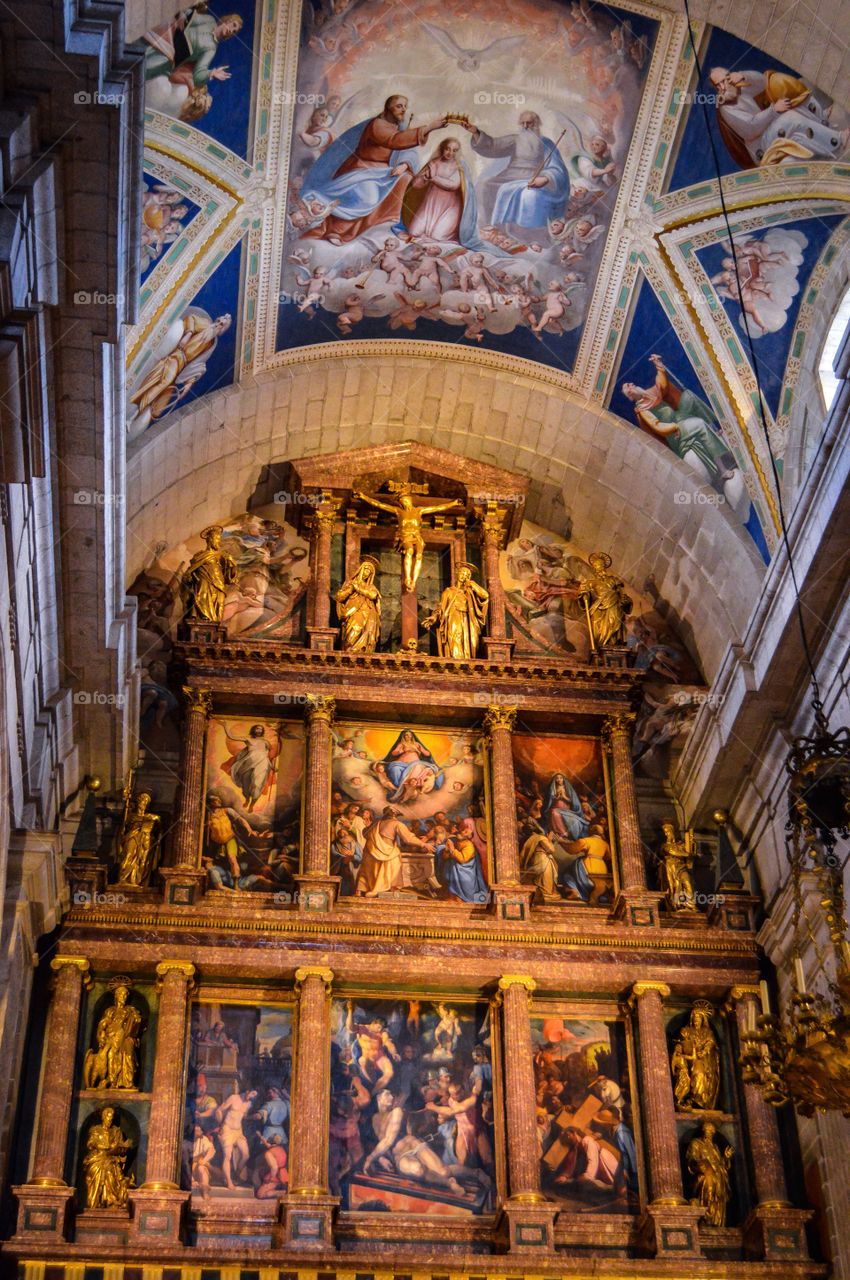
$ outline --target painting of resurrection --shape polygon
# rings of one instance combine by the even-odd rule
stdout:
[[[297,80],[278,337],[278,349],[351,337],[415,337],[476,345],[571,369],[621,182],[658,26],[641,15],[593,3],[554,6],[541,0],[515,0],[505,8],[471,0],[450,17],[438,0],[423,0],[415,20],[392,0],[356,0],[328,9],[305,0]]]
[[[377,898],[389,895],[482,904],[489,898],[489,868],[481,735],[467,730],[414,728],[407,725],[382,726],[353,722],[337,724],[333,763],[331,873],[341,877],[341,895]]]
[[[541,1186],[546,1194],[561,1201],[566,1211],[630,1213],[639,1209],[639,1162],[633,1122],[628,1061],[623,1023],[548,1014],[532,1017],[538,1132],[541,1159]]]
[[[365,1212],[407,1212],[445,1216],[469,1215],[493,1212],[495,1195],[493,1076],[488,1006],[420,1000],[335,999],[332,1006],[331,1103],[329,1145],[329,1183],[331,1194],[341,1196],[342,1208]]]

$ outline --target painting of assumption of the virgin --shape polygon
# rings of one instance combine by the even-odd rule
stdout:
[[[341,723],[335,726],[332,800],[331,873],[340,877],[340,895],[373,898],[393,896],[482,904],[488,901],[490,880],[481,734],[466,730]]]
[[[535,886],[535,902],[542,906],[569,903],[609,905],[614,893],[614,865],[601,745],[597,738],[514,733],[513,738],[516,804],[522,882]]]
[[[292,1064],[292,1012],[288,1006],[266,1006],[248,1003],[218,1004],[204,1002],[193,1004],[182,1159],[182,1187],[192,1192],[194,1210],[200,1212],[267,1199],[272,1213],[279,1197],[287,1192]]]
[[[414,20],[392,0],[359,0],[330,7],[305,0],[293,124],[278,339],[281,350],[333,339],[407,337],[463,343],[571,369],[625,169],[658,27],[648,17],[587,0],[569,6],[541,0],[513,0],[507,8],[472,0],[450,15],[438,0],[422,0]]]
[[[460,1004],[449,1000],[353,998],[333,1000],[331,1019],[331,1087],[329,1144],[329,1185],[331,1194],[341,1198],[342,1209],[363,1212],[393,1212],[456,1216],[493,1212],[496,1194],[493,1072],[488,1004]]]
[[[576,1019],[555,1014],[533,1016],[532,1028],[541,1186],[546,1194],[562,1202],[565,1211],[631,1213],[639,1209],[640,1189],[638,1148],[632,1114],[629,1067],[623,1023]]]
[[[301,792],[304,755],[304,729],[300,723],[239,717],[217,716],[210,718],[207,741],[206,787],[202,858],[210,888],[232,891],[268,891],[283,892],[294,889],[293,876],[299,865]]]

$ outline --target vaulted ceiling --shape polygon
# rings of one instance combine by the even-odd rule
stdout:
[[[846,112],[791,66],[717,27],[694,20],[695,58],[684,14],[665,5],[515,0],[496,12],[482,0],[455,6],[430,0],[413,12],[384,0],[236,1],[146,36],[145,199],[140,320],[128,339],[129,578],[161,538],[176,538],[246,505],[264,466],[289,457],[372,441],[417,439],[520,470],[532,478],[529,515],[625,559],[629,576],[653,581],[696,644],[708,675],[744,619],[779,533],[771,451],[786,497],[800,479],[802,422],[824,412],[814,375],[825,328],[847,277],[850,182]],[[404,94],[404,146],[364,184],[349,160],[390,94]],[[738,259],[736,279],[714,166],[719,166]],[[529,147],[519,116],[539,116],[540,140]]]

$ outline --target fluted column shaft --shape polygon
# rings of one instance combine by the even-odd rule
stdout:
[[[310,562],[311,574],[309,594],[309,608],[308,625],[317,628],[328,628],[330,617],[330,582],[331,544],[336,515],[335,505],[320,505],[312,512],[310,535]]]
[[[544,1199],[540,1191],[540,1174],[535,1102],[536,1092],[529,1006],[532,993],[536,986],[532,978],[522,975],[505,975],[500,979],[498,988],[502,1009],[502,1027],[509,1197],[512,1201],[538,1202]]]
[[[756,1199],[759,1205],[786,1205],[788,1201],[776,1113],[774,1108],[766,1102],[757,1084],[742,1084],[748,1138],[754,1176]],[[729,1005],[733,1006],[737,1024],[739,1045],[744,1043],[749,1018],[754,1026],[755,1019],[761,1011],[758,988],[736,987],[730,993]]]
[[[311,697],[307,708],[308,730],[306,751],[303,848],[303,873],[328,875],[330,852],[330,808],[332,753],[332,726],[335,702],[330,697]]]
[[[181,782],[178,795],[169,860],[171,866],[198,868],[200,864],[202,810],[204,790],[203,776],[207,722],[212,703],[211,695],[208,691],[187,686],[183,690],[186,702],[181,759]]]
[[[326,1147],[330,1070],[330,998],[334,973],[326,967],[301,967],[294,972],[298,996],[296,1050],[292,1095],[289,1196],[327,1195],[327,1158]]]
[[[181,1137],[181,1123],[185,1086],[185,1070],[189,1020],[189,998],[193,985],[195,966],[189,962],[167,960],[158,964],[156,969],[160,996],[158,1012],[156,1050],[148,1131],[145,1190],[179,1189],[179,1170]]]
[[[666,1038],[662,1014],[663,1000],[669,996],[670,990],[665,984],[653,982],[637,982],[631,992],[631,1002],[637,1011],[639,1046],[639,1067],[641,1100],[644,1117],[643,1133],[646,1147],[651,1198],[654,1204],[679,1204],[684,1202],[674,1103]]]
[[[64,1165],[73,1095],[75,1060],[83,989],[91,985],[89,960],[78,957],[59,956],[50,961],[54,975],[49,1027],[47,1032],[44,1072],[37,1120],[35,1148],[30,1183],[45,1186],[65,1186]]]
[[[609,745],[617,813],[617,826],[620,860],[621,889],[625,890],[646,889],[646,873],[631,753],[631,724],[634,718],[632,714],[624,713],[608,717],[603,724],[603,733]]]
[[[515,709],[492,705],[486,713],[485,722],[489,735],[491,768],[495,877],[499,884],[517,883],[519,879],[519,855],[516,816],[516,800],[511,735],[516,716]]]

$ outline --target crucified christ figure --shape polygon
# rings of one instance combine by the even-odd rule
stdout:
[[[403,591],[409,593],[415,590],[421,568],[425,544],[422,535],[422,516],[445,511],[461,505],[457,499],[420,506],[416,506],[409,490],[403,485],[398,493],[396,501],[389,502],[356,490],[355,497],[397,518],[395,549],[402,555],[402,577]]]

